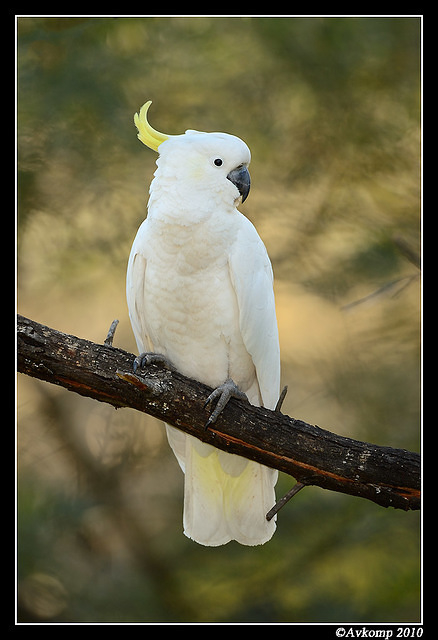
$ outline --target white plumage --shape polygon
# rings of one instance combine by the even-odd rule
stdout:
[[[188,131],[184,135],[167,137],[159,143],[158,167],[151,185],[147,217],[140,227],[132,247],[127,274],[127,298],[130,317],[139,352],[153,352],[165,355],[181,373],[215,388],[231,378],[252,404],[274,408],[278,398],[280,373],[278,337],[271,265],[265,248],[253,224],[235,208],[241,199],[234,171],[245,172],[250,160],[249,148],[239,138],[226,134]],[[275,502],[276,471],[238,456],[226,453],[166,425],[169,442],[185,475],[184,534],[202,545],[217,546],[234,539],[245,545],[260,545],[270,539],[275,530],[275,518],[268,522],[265,516]]]

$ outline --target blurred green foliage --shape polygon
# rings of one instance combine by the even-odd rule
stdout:
[[[420,18],[250,18],[201,17],[143,17],[18,17],[18,288],[20,313],[54,327],[101,343],[113,318],[120,318],[115,345],[135,351],[124,299],[124,276],[131,243],[143,217],[156,157],[137,141],[132,114],[151,98],[150,120],[158,130],[178,134],[189,128],[226,131],[242,137],[252,150],[252,191],[242,211],[253,220],[267,246],[274,266],[284,382],[290,386],[284,411],[347,436],[418,451],[420,427],[420,285],[417,261],[420,253]],[[118,411],[27,378],[19,380],[19,614],[21,621],[128,622],[415,622],[420,618],[419,514],[383,509],[365,501],[309,487],[279,513],[278,530],[271,543],[257,549],[234,544],[212,549],[194,544],[182,536],[182,476],[166,442],[161,423],[127,410]],[[292,478],[280,476],[278,494],[290,489]]]

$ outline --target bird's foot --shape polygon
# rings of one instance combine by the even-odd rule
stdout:
[[[217,403],[215,408],[212,412],[205,425],[206,430],[209,426],[214,423],[227,404],[230,399],[234,397],[235,398],[248,401],[247,395],[239,389],[232,379],[228,379],[227,381],[218,387],[210,394],[205,403],[204,408],[213,401],[217,399]]]
[[[171,371],[173,371],[176,369],[166,356],[160,354],[148,352],[144,352],[137,356],[134,361],[133,366],[133,370],[135,374],[139,369],[143,368],[151,364],[159,364]]]

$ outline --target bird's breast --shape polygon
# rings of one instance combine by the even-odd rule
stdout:
[[[252,361],[244,346],[239,325],[239,312],[236,296],[229,274],[228,253],[232,239],[231,234],[212,233],[209,229],[202,226],[176,229],[172,226],[159,225],[150,236],[145,283],[145,310],[147,330],[155,351],[167,355],[180,372],[215,387],[231,376],[243,390],[253,382],[254,368]]]

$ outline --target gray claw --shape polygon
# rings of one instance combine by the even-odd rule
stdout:
[[[175,370],[175,368],[172,364],[164,355],[148,352],[144,352],[139,355],[134,359],[133,368],[135,374],[137,370],[152,364],[160,364],[164,366],[170,370]]]
[[[216,388],[208,397],[204,405],[204,408],[218,397],[218,400],[215,408],[208,419],[205,425],[205,429],[206,429],[217,420],[218,417],[232,397],[239,399],[248,401],[246,394],[239,389],[232,379],[228,379],[225,383]]]

